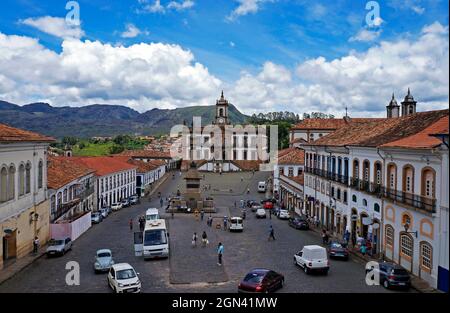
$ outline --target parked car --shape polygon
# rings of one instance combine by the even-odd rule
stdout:
[[[129,207],[130,205],[130,201],[126,198],[125,198],[121,200],[122,208]]]
[[[134,205],[135,204],[139,203],[139,197],[136,195],[134,195],[130,197],[129,200],[130,204]]]
[[[107,280],[109,285],[115,293],[139,293],[141,290],[141,283],[138,277],[139,273],[136,273],[133,267],[127,263],[121,263],[112,265],[109,271]]]
[[[103,219],[107,217],[109,214],[108,209],[106,208],[101,208],[99,211],[103,218]]]
[[[254,269],[249,272],[239,284],[238,287],[238,292],[251,293],[251,292],[258,293],[266,293],[273,292],[283,287],[284,283],[284,276],[274,271],[267,269]]]
[[[95,212],[91,213],[91,221],[93,224],[97,224],[101,222],[102,222],[103,218],[102,214],[99,212]]]
[[[256,213],[256,218],[266,218],[266,210],[262,208],[261,208],[257,210]]]
[[[279,210],[279,212],[277,216],[280,219],[289,219],[290,217],[289,211],[287,210]]]
[[[256,212],[258,209],[262,209],[262,206],[260,204],[254,203],[251,208],[251,209],[252,212]]]
[[[320,246],[316,245],[310,245],[302,247],[303,249],[294,255],[294,264],[302,267],[305,273],[308,274],[313,271],[320,271],[326,274],[328,273],[330,266],[328,258],[326,249]]]
[[[96,252],[96,253],[94,265],[94,269],[95,273],[104,272],[108,272],[114,263],[111,250],[107,249],[101,249]]]
[[[114,203],[111,205],[111,209],[114,211],[117,211],[121,209],[122,209],[122,204],[120,203]]]
[[[348,260],[349,258],[349,254],[348,249],[341,244],[341,243],[334,241],[330,243],[329,250],[329,254],[330,258],[343,258],[341,259]]]
[[[240,217],[231,217],[230,220],[229,230],[230,232],[237,231],[242,232],[243,230],[243,219]]]
[[[246,206],[249,208],[251,208],[253,204],[257,204],[257,201],[253,200],[247,200],[246,202]]]
[[[51,239],[48,244],[48,246],[46,250],[47,257],[59,255],[61,256],[65,254],[68,251],[72,249],[72,242],[70,238],[66,237],[67,238],[57,239]]]
[[[291,218],[289,221],[289,225],[294,228],[296,229],[303,230],[309,230],[309,225],[306,219],[299,217],[294,217],[296,218]]]
[[[108,215],[112,213],[112,208],[110,206],[106,206],[106,207],[101,208],[104,209],[105,209],[108,214]]]
[[[379,279],[380,284],[384,286],[387,289],[393,287],[409,289],[411,285],[411,279],[410,275],[406,269],[397,264],[389,262],[378,262],[378,269],[366,269],[366,274],[371,270],[373,270],[375,275],[379,273]]]
[[[264,209],[271,210],[274,208],[274,203],[270,201],[268,201],[264,202],[264,206],[263,204]]]

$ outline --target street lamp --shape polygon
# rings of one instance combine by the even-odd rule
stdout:
[[[408,222],[407,221],[404,225],[405,233],[414,234],[417,239],[418,236],[418,231],[408,231],[410,226],[410,223]]]

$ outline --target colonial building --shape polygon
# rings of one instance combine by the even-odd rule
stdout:
[[[95,199],[95,171],[80,163],[72,161],[75,159],[69,157],[48,157],[48,192],[50,200],[50,222],[55,223],[61,220],[66,220],[94,209]]]
[[[134,160],[146,162],[157,161],[164,161],[165,165],[164,172],[176,169],[180,167],[181,160],[172,157],[170,151],[171,150],[143,149],[145,150],[128,150],[123,152],[118,155],[121,156],[127,156]],[[164,173],[160,174],[163,175]],[[161,162],[156,162],[159,163]]]
[[[203,127],[199,125],[198,129],[194,126],[190,129],[190,133],[182,138],[183,142],[179,144],[187,148],[183,157],[187,161],[186,166],[193,160],[195,160],[199,171],[220,172],[224,172],[243,171],[257,169],[262,162],[259,150],[267,150],[265,139],[266,135],[257,135],[257,129],[252,125],[232,125],[229,113],[229,108],[231,104],[226,100],[222,91],[221,97],[216,101],[215,114],[215,119],[211,128]]]
[[[303,192],[304,178],[304,150],[297,148],[289,148],[279,151],[278,163],[275,167],[274,172],[274,193],[285,206],[289,210],[299,215],[303,214],[303,200],[304,196]]]
[[[130,164],[123,160],[110,156],[106,157],[73,157],[74,161],[87,167],[95,171],[96,181],[95,187],[97,198],[94,204],[95,211],[104,206],[109,206],[135,194],[136,188],[136,170],[137,166]]]
[[[358,123],[351,123],[316,141],[302,144],[305,151],[305,207],[308,214],[319,219],[320,223],[336,235],[341,236],[348,232],[351,238],[362,237],[373,242],[373,252],[402,265],[406,269],[437,287],[439,279],[448,279],[448,258],[446,263],[447,275],[443,275],[438,269],[442,255],[441,244],[442,230],[448,235],[448,224],[442,224],[441,215],[448,216],[448,199],[442,203],[441,199],[448,190],[440,183],[448,173],[448,165],[443,162],[448,152],[448,147],[430,134],[448,131],[448,110],[415,113],[415,102],[409,91],[403,103],[405,109],[401,117],[389,111],[396,106],[393,100],[388,106],[388,119],[372,119]]]
[[[49,144],[54,140],[48,137],[0,124],[0,248],[0,269],[7,262],[24,256],[32,251],[33,240],[37,235],[43,245],[49,238],[49,202],[47,198],[47,151]]]

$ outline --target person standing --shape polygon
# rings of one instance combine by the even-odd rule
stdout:
[[[131,232],[133,229],[133,220],[132,217],[129,221],[129,226]]]
[[[208,243],[207,235],[205,231],[203,231],[202,236],[202,247],[206,247],[206,246]]]
[[[192,247],[196,247],[197,245],[197,238],[198,240],[197,235],[195,231],[192,238]]]
[[[222,266],[222,259],[224,251],[224,247],[222,243],[220,242],[218,245],[218,251],[217,249],[218,257],[218,263],[216,263],[220,266]]]
[[[269,235],[268,239],[270,242],[270,238],[271,239],[275,240],[274,234],[274,230],[272,225],[270,225],[269,231]]]
[[[200,215],[201,213],[201,221],[205,220],[204,219],[204,216],[205,212],[202,208]]]
[[[164,202],[163,198],[160,199],[160,203],[161,209],[163,206],[163,202]]]
[[[33,253],[37,253],[38,252],[39,244],[39,239],[36,235],[33,241]]]

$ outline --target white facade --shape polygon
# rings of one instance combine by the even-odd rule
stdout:
[[[432,287],[437,287],[438,266],[441,262],[448,267],[448,166],[446,160],[449,151],[442,148],[432,150],[394,149],[362,147],[334,147],[303,146],[306,152],[305,195],[305,203],[312,215],[317,217],[321,223],[337,235],[343,235],[346,231],[373,241],[377,253],[381,252],[386,258],[400,264],[409,271],[430,283]],[[405,223],[410,227],[405,232]]]
[[[136,186],[136,169],[125,170],[116,172],[102,176],[97,176],[97,208],[101,208],[103,206],[109,206],[123,199],[135,194]]]
[[[304,164],[277,164],[274,168],[273,176],[274,178],[274,183],[273,188],[274,192],[275,192],[279,191],[280,181],[279,182],[280,175],[283,175],[289,177],[295,176],[294,177],[301,175],[304,171]]]
[[[92,172],[91,174],[80,177],[76,179],[56,190],[49,189],[50,208],[50,221],[54,222],[60,219],[64,219],[69,218],[76,214],[94,210],[95,198],[95,186],[96,180],[95,176]]]
[[[159,166],[154,169],[144,173],[138,172],[136,174],[136,193],[139,194],[143,195],[147,187],[151,186],[162,177],[163,177],[166,172],[166,166],[164,165],[160,165],[162,166]]]

